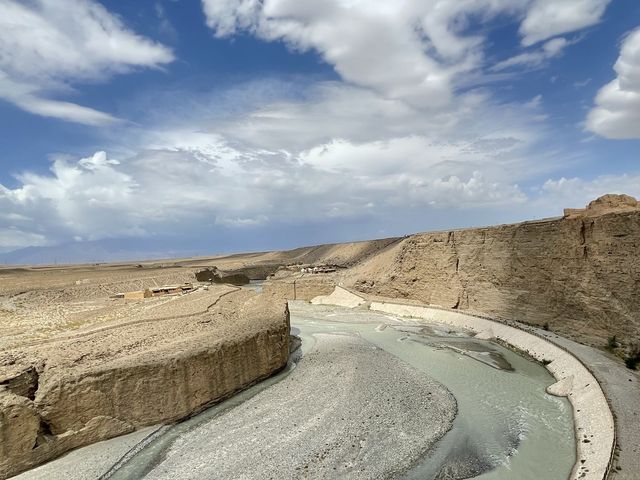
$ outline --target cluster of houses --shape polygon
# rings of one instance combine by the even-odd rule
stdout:
[[[332,266],[313,266],[315,267],[309,266],[311,267],[305,267],[301,268],[300,272],[303,273],[319,274],[320,273],[329,273],[334,272],[336,271],[336,267]]]
[[[164,285],[166,286],[148,288],[144,290],[132,291],[114,294],[111,298],[116,298],[134,300],[160,296],[180,294],[190,293],[196,289],[192,283],[185,283],[181,285]]]

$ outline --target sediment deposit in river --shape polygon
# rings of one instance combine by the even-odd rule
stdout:
[[[297,478],[350,478],[355,479],[394,478],[418,461],[451,426],[456,412],[455,400],[445,387],[383,350],[377,348],[352,333],[316,334],[313,344],[290,375],[231,410],[181,435],[161,457],[158,464],[143,478],[156,479],[219,478],[292,479]]]

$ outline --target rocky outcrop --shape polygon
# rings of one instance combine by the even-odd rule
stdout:
[[[106,330],[72,339],[2,352],[0,364],[0,478],[6,478],[61,454],[69,449],[129,432],[139,427],[184,418],[278,371],[287,364],[289,353],[289,318],[286,303],[245,291],[231,291],[220,297],[206,313],[178,319],[167,319]]]
[[[635,198],[628,195],[624,195],[607,194],[589,203],[585,209],[564,209],[564,217],[576,217],[574,216],[591,217],[616,212],[640,211],[640,203]]]
[[[241,273],[225,274],[221,272],[215,267],[211,267],[195,272],[196,280],[200,282],[209,282],[217,284],[228,284],[238,286],[245,285],[250,283],[250,278],[246,275]]]
[[[406,298],[450,308],[467,309],[542,326],[546,324],[555,331],[587,343],[601,345],[608,336],[616,334],[618,338],[637,339],[640,334],[640,209],[633,207],[627,197],[616,199],[609,196],[589,204],[588,215],[570,215],[564,218],[492,227],[419,234],[407,237],[390,249],[352,269],[343,279],[347,285],[364,292],[399,298]]]

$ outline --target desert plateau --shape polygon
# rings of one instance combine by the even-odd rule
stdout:
[[[609,195],[558,218],[484,228],[446,231],[364,242],[306,247],[285,251],[132,263],[0,268],[0,413],[2,478],[64,478],[71,467],[79,478],[187,478],[246,478],[470,478],[507,478],[517,470],[519,478],[633,478],[638,464],[638,374],[623,363],[633,355],[640,329],[637,320],[639,265],[633,261],[640,252],[640,207],[631,197]],[[607,342],[612,333],[620,340],[613,349]],[[102,464],[90,460],[102,450]]]

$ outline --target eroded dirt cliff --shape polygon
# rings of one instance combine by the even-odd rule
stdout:
[[[546,324],[555,331],[584,342],[602,346],[607,337],[614,334],[627,340],[640,340],[640,209],[631,205],[627,196],[619,209],[615,197],[593,202],[587,209],[570,211],[565,218],[489,227],[411,235],[380,254],[356,266],[340,280],[360,291],[392,297],[409,298],[450,308],[468,309],[542,326]]]
[[[130,323],[120,321],[89,331],[52,338],[27,346],[5,349],[0,354],[0,478],[5,478],[56,456],[70,449],[132,431],[140,426],[176,420],[190,415],[283,368],[289,357],[289,316],[285,302],[230,287],[218,288],[191,294],[193,299],[177,309],[186,312],[193,310],[191,315],[152,316]]]

